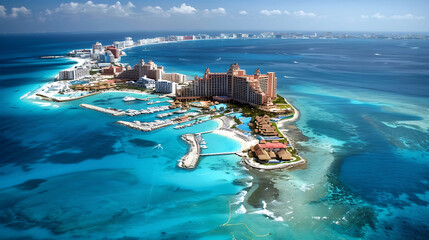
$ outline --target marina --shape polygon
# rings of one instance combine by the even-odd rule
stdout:
[[[165,120],[156,120],[153,122],[144,122],[136,121],[132,122],[124,121],[117,121],[118,124],[132,128],[138,130],[146,132],[149,132],[158,129],[173,125],[175,123],[173,120],[169,119]]]
[[[180,124],[181,128],[174,127],[174,129],[179,129],[196,125],[204,122],[209,121],[209,119],[203,120],[199,119],[201,118],[208,117],[206,116],[200,116],[188,117],[196,114],[189,113],[191,114],[184,116],[180,117],[176,116],[169,119],[163,120],[156,120],[152,122],[146,122],[136,121],[132,122],[126,121],[117,121],[118,124],[142,131],[147,132],[173,125],[178,123],[178,124],[186,122],[192,122],[187,124],[181,125]],[[185,118],[185,120],[184,120],[180,118]]]
[[[193,126],[197,124],[200,124],[204,122],[209,121],[209,119],[205,120],[197,119],[195,121],[187,124],[179,125],[175,126],[174,129],[181,129]]]
[[[167,106],[160,106],[158,107],[149,107],[146,109],[134,110],[136,109],[128,109],[125,111],[127,116],[135,116],[143,114],[150,114],[158,112],[165,111],[171,109]]]
[[[167,106],[152,107],[148,107],[147,109],[134,110],[136,109],[129,109],[125,110],[108,107],[109,108],[104,108],[88,104],[80,104],[81,107],[101,112],[110,114],[114,116],[125,116],[123,115],[131,116],[135,116],[143,114],[151,114],[153,113],[165,111],[171,109]],[[165,117],[166,116],[170,116],[173,114],[167,113],[168,114],[159,116],[159,118]],[[174,112],[175,113],[178,111]]]

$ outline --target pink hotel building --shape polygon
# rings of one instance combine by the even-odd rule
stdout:
[[[176,95],[177,99],[186,101],[213,98],[211,99],[224,102],[229,101],[253,105],[266,106],[271,105],[273,100],[276,98],[276,82],[277,80],[274,72],[269,72],[266,74],[261,74],[258,68],[254,75],[246,75],[246,71],[239,68],[238,64],[236,63],[230,66],[229,70],[225,73],[211,73],[207,68],[203,77],[204,78],[197,77],[188,85],[181,88]]]

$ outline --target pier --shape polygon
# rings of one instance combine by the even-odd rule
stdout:
[[[115,109],[108,109],[92,105],[88,104],[80,104],[80,108],[81,107],[97,111],[110,114],[114,116],[122,116],[126,114],[124,111],[119,111]]]
[[[188,152],[179,160],[179,162],[178,166],[182,168],[186,168],[191,169],[195,168],[198,162],[201,150],[194,134],[183,134],[182,139],[186,141],[190,146],[190,148]]]

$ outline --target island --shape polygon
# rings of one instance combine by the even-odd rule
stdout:
[[[299,116],[299,111],[283,97],[277,94],[277,79],[274,72],[263,73],[257,68],[253,74],[249,74],[236,63],[231,64],[224,72],[211,72],[208,67],[201,77],[195,76],[192,80],[182,73],[167,73],[163,66],[159,66],[153,61],[142,60],[133,67],[119,63],[124,49],[141,45],[167,42],[165,38],[143,39],[136,43],[128,36],[124,41],[105,46],[98,42],[89,49],[73,50],[66,56],[78,62],[72,68],[60,71],[54,82],[45,85],[34,93],[35,96],[44,100],[57,102],[70,101],[106,92],[119,91],[131,93],[152,94],[157,97],[141,97],[125,96],[123,102],[146,101],[148,105],[155,105],[142,109],[127,109],[105,108],[83,103],[80,107],[108,114],[120,118],[124,116],[128,119],[118,119],[117,124],[144,132],[148,132],[171,126],[175,129],[182,129],[209,121],[215,121],[219,124],[216,130],[182,135],[182,139],[189,144],[189,151],[178,160],[178,167],[192,169],[197,167],[200,156],[236,154],[242,158],[242,163],[253,168],[267,170],[290,168],[306,164],[306,160],[299,155],[292,139],[278,128],[279,123],[296,121]],[[202,149],[207,148],[203,135],[208,133],[216,133],[233,139],[241,143],[241,150],[232,152],[203,153]],[[157,119],[151,122],[131,121],[129,117],[157,113]],[[168,103],[168,105],[156,106],[160,103]]]

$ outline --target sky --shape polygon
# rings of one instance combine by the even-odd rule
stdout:
[[[129,1],[103,0],[84,1],[78,0],[71,1],[63,0],[0,0],[0,33],[62,32],[117,31],[260,31],[307,31],[378,32],[429,32],[429,0],[299,0],[186,0],[133,0]]]

